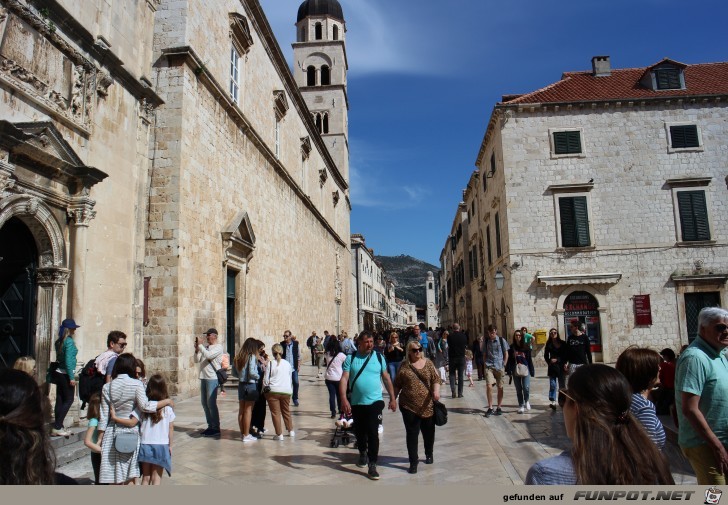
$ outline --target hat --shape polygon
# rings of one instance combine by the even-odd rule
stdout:
[[[80,327],[80,325],[77,325],[73,319],[66,319],[62,321],[61,326],[63,328],[71,329],[75,329]]]
[[[216,336],[218,333],[218,331],[214,328],[209,328],[205,333],[205,335],[215,334]]]
[[[63,338],[65,329],[75,329],[81,326],[77,325],[73,319],[64,319],[61,324],[58,332],[59,338]]]

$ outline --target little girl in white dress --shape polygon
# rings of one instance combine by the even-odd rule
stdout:
[[[468,387],[475,387],[472,379],[473,363],[473,354],[471,350],[467,349],[465,352],[466,368],[465,372],[466,376],[470,383]]]

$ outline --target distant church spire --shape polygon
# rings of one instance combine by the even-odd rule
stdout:
[[[348,67],[345,40],[346,26],[341,6],[337,0],[306,0],[300,5],[296,24],[297,40],[293,45],[294,55],[294,76],[313,118],[314,122],[339,170],[348,183],[349,175],[348,112],[347,79]]]

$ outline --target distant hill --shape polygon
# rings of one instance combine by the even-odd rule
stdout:
[[[385,271],[387,276],[395,283],[395,292],[397,297],[414,303],[418,306],[423,307],[426,305],[426,293],[425,284],[427,277],[427,272],[430,271],[434,274],[436,294],[439,288],[438,279],[439,268],[416,258],[406,255],[400,255],[398,256],[375,256],[375,259],[380,262]]]

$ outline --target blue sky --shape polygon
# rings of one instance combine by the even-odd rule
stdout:
[[[590,70],[592,55],[610,55],[613,68],[645,67],[667,57],[686,63],[728,61],[728,38],[725,26],[728,4],[725,0],[696,0],[688,3],[674,0],[563,0],[556,2],[529,0],[340,0],[347,24],[347,50],[349,69],[352,233],[362,233],[377,255],[407,254],[437,265],[465,185],[469,180],[491,111],[503,94],[529,92],[559,80],[564,71]],[[260,0],[286,57],[291,61],[297,10],[302,0]]]

